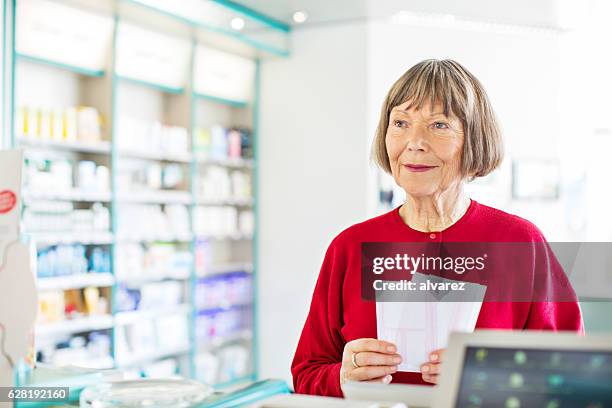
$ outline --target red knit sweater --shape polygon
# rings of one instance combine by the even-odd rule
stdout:
[[[342,353],[346,343],[359,338],[377,338],[375,303],[361,300],[361,242],[540,242],[544,240],[541,232],[531,223],[519,217],[472,201],[467,211],[455,224],[440,232],[425,233],[414,230],[405,224],[399,214],[399,207],[385,214],[352,226],[340,233],[332,242],[327,250],[315,288],[309,313],[304,326],[292,364],[292,372],[295,391],[301,393],[334,396],[342,396],[339,379]],[[484,302],[476,324],[476,328],[554,330],[569,330],[584,333],[584,327],[578,302],[513,302]],[[399,372],[393,375],[393,382],[404,383],[424,384],[419,373]]]

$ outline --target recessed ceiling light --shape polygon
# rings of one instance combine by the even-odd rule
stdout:
[[[308,18],[308,14],[304,11],[295,11],[293,15],[293,21],[298,24],[304,23],[307,19]]]
[[[230,23],[232,29],[237,30],[239,30],[238,31],[243,29],[245,25],[245,20],[239,17],[235,17],[234,19],[233,17]]]

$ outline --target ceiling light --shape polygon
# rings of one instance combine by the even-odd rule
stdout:
[[[234,19],[233,17],[230,23],[232,29],[237,30],[239,30],[238,31],[243,29],[245,25],[245,20],[239,17],[235,17]]]
[[[304,23],[307,19],[308,18],[308,14],[304,11],[295,11],[293,15],[293,21],[298,24]]]

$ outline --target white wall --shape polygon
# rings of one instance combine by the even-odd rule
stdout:
[[[290,379],[290,364],[308,309],[313,288],[326,249],[332,238],[344,228],[366,217],[366,169],[364,165],[367,155],[365,120],[366,114],[366,82],[365,43],[366,29],[364,24],[345,25],[295,30],[292,35],[292,58],[262,62],[259,140],[260,220],[259,253],[259,299],[260,373],[263,378],[270,377]]]

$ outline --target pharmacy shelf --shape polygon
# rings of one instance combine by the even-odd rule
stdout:
[[[153,243],[157,242],[174,243],[179,243],[192,242],[194,235],[190,233],[186,232],[181,233],[177,233],[167,232],[169,233],[149,234],[144,235],[139,233],[133,234],[122,234],[118,236],[117,241],[118,244],[127,243]]]
[[[18,137],[16,140],[18,145],[25,147],[57,151],[68,151],[81,153],[100,154],[110,154],[111,150],[111,143],[106,141],[94,142],[72,141],[58,141],[41,139],[37,139],[22,137]]]
[[[107,357],[102,357],[90,359],[83,361],[79,361],[71,363],[71,366],[82,367],[82,368],[98,370],[106,370],[111,369],[115,366],[114,359],[110,356],[105,356]]]
[[[240,309],[253,308],[253,303],[251,299],[246,299],[241,301],[235,302],[230,301],[226,299],[221,300],[221,301],[214,305],[199,308],[195,311],[199,315],[204,315],[212,313],[220,313]],[[199,278],[204,280],[207,278]]]
[[[191,351],[190,347],[177,347],[179,348],[157,350],[152,352],[142,353],[136,353],[125,358],[117,359],[116,364],[117,368],[128,368],[142,365],[154,362],[165,358],[187,356]]]
[[[65,366],[66,367],[75,367],[80,369],[89,370],[108,370],[114,368],[115,363],[113,358],[110,355],[108,356],[94,358],[90,358],[82,360],[80,359],[72,360],[67,364],[58,364],[59,367]]]
[[[196,233],[196,238],[205,240],[228,241],[234,241],[253,240],[253,234],[245,234],[236,232],[238,233],[220,234],[210,234]]]
[[[208,199],[199,199],[196,201],[197,205],[208,206],[228,206],[245,207],[249,207],[254,205],[254,200],[251,198],[229,198],[227,199],[214,200]]]
[[[191,278],[191,274],[177,275],[147,276],[146,270],[141,277],[121,277],[117,276],[117,282],[125,285],[129,287],[139,287],[145,284],[166,281],[183,281]]]
[[[94,70],[87,68],[64,63],[59,61],[55,61],[26,54],[20,53],[15,53],[15,56],[20,60],[46,65],[50,67],[68,71],[81,75],[95,77],[102,77],[106,74],[104,70]]]
[[[229,301],[224,301],[219,304],[213,306],[197,309],[196,313],[199,315],[203,314],[202,315],[210,313],[220,313],[238,309],[252,308],[254,303],[250,301],[246,302],[233,303]]]
[[[118,153],[121,158],[140,159],[158,161],[172,162],[183,163],[190,163],[193,157],[191,153],[187,152],[183,153],[173,153],[155,152],[145,151],[123,150],[119,150]]]
[[[103,203],[111,201],[111,192],[103,192],[89,191],[74,189],[76,190],[62,191],[46,191],[42,190],[40,191],[28,190],[24,191],[23,196],[25,202],[42,200],[45,201],[62,201],[85,202],[99,202]]]
[[[37,279],[37,287],[39,291],[64,290],[77,289],[89,287],[111,287],[115,282],[115,278],[110,272],[108,273],[91,273],[77,274],[54,277],[43,277]]]
[[[251,330],[242,330],[233,334],[225,336],[216,337],[209,341],[205,343],[201,343],[198,347],[198,353],[204,353],[224,346],[231,343],[250,341],[253,339],[253,334]]]
[[[250,273],[254,272],[253,271],[253,264],[246,262],[234,262],[232,263],[227,263],[216,265],[209,266],[197,271],[197,277],[200,278],[205,277],[209,277],[242,271]]]
[[[112,315],[100,315],[98,316],[91,316],[79,318],[71,320],[65,320],[56,322],[37,324],[36,327],[35,332],[37,336],[48,336],[64,334],[69,334],[109,329],[113,327],[114,321]]]
[[[56,205],[66,206],[70,203],[108,202],[112,226],[110,231],[72,232],[43,232],[28,235],[41,247],[62,244],[108,245],[112,257],[122,243],[175,243],[192,253],[193,259],[189,276],[168,276],[163,280],[180,280],[187,296],[184,304],[172,311],[145,311],[117,313],[117,283],[138,284],[163,279],[159,277],[149,280],[119,279],[117,260],[114,256],[111,273],[82,276],[45,278],[38,281],[39,290],[61,290],[88,287],[110,287],[111,315],[87,317],[37,326],[37,335],[71,334],[94,330],[112,329],[110,336],[114,340],[117,328],[127,322],[153,318],[178,311],[187,315],[190,322],[189,347],[132,355],[126,360],[113,349],[114,367],[131,367],[152,362],[167,357],[180,356],[181,372],[192,376],[196,374],[194,354],[199,344],[194,332],[196,313],[193,307],[197,279],[202,276],[196,274],[196,241],[194,215],[197,205],[237,206],[252,209],[257,221],[257,145],[259,90],[259,59],[262,51],[286,57],[286,52],[249,39],[245,34],[212,30],[228,39],[242,41],[255,49],[251,57],[255,60],[256,70],[253,85],[253,98],[248,101],[235,100],[195,92],[196,64],[191,63],[184,86],[174,87],[121,76],[117,70],[118,43],[117,25],[127,21],[137,24],[151,16],[146,6],[135,1],[129,15],[122,13],[123,6],[115,5],[115,29],[105,65],[107,71],[98,71],[24,55],[17,55],[18,60],[29,61],[91,77],[105,77],[101,79],[79,78],[79,102],[70,102],[73,106],[81,103],[92,104],[104,115],[105,133],[109,141],[98,142],[43,140],[12,134],[10,140],[38,157],[81,159],[93,160],[110,170],[112,192],[93,195],[81,190],[65,192],[48,192],[32,191],[24,198],[34,204],[38,201],[57,201]],[[159,121],[185,127],[191,135],[191,150],[185,153],[151,151],[143,145],[137,151],[122,151],[118,138],[118,113],[123,112],[119,105],[125,98],[146,98],[148,94],[161,99],[163,104],[172,103],[172,109],[161,112]],[[123,193],[118,190],[120,165],[138,164],[137,159],[144,164],[178,164],[189,173],[188,192]],[[235,125],[251,127],[254,158],[207,157],[204,152],[197,152],[193,130],[210,120],[209,126],[216,123],[229,128]],[[134,225],[129,231],[118,230],[125,225],[118,222],[124,203],[179,204],[188,206],[191,216],[187,231],[155,231],[147,225]],[[254,198],[245,200],[196,200],[197,182],[206,166],[219,166],[251,173]],[[230,259],[254,259],[253,263],[228,263],[206,268],[203,277],[243,270],[253,273],[253,293],[256,293],[257,238],[251,234],[232,233],[226,234],[199,235],[203,238],[223,242],[214,242],[211,248],[230,251]],[[200,39],[208,28],[187,19],[177,19],[168,25],[161,24],[149,29],[168,35],[175,34],[174,28],[182,25],[193,44],[190,58],[194,62]],[[255,380],[258,365],[257,346],[257,325],[241,334],[250,342],[244,344],[249,353],[249,363],[253,370],[246,378]],[[10,99],[10,117],[15,118],[15,94],[32,89],[28,98],[38,96],[33,87],[23,87],[13,78]],[[38,69],[43,74],[52,77],[66,74],[53,69]],[[233,1],[215,1],[240,15],[243,9],[233,10]],[[251,123],[233,123],[233,116],[253,118]],[[26,63],[15,64],[17,77],[30,66]],[[143,92],[139,85],[159,92]],[[223,42],[208,45],[223,49]],[[258,305],[254,294],[253,315]],[[237,340],[228,337],[223,344]],[[87,8],[86,12],[97,13],[94,9]],[[41,81],[42,87],[52,82]],[[172,26],[172,32],[163,29]],[[17,53],[14,45],[10,52]],[[218,338],[214,344],[222,344]],[[128,83],[137,85],[129,88]]]
[[[39,246],[47,246],[63,244],[103,245],[108,245],[113,243],[113,235],[109,232],[69,232],[43,232],[27,233],[26,235]]]
[[[193,199],[190,193],[185,191],[170,191],[158,190],[160,191],[120,193],[117,193],[117,201],[124,203],[142,203],[165,204],[184,204],[188,205],[192,203]]]
[[[152,320],[156,318],[169,315],[184,314],[191,312],[191,306],[188,304],[182,304],[168,308],[162,308],[121,312],[115,314],[115,324],[118,326],[128,325],[148,320]]]
[[[219,158],[203,157],[201,153],[196,155],[198,165],[205,166],[210,165],[225,166],[223,167],[250,169],[254,167],[254,162],[252,159],[236,158]]]

